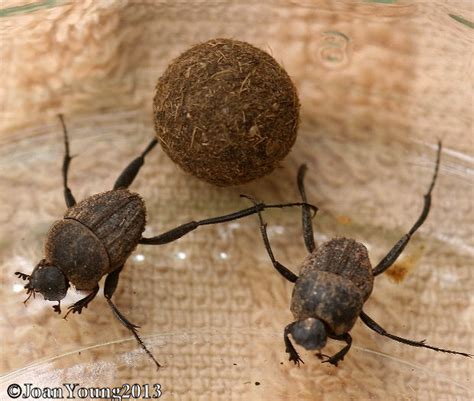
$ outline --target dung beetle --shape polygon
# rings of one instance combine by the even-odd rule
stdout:
[[[290,333],[296,343],[308,350],[317,350],[316,354],[322,361],[337,366],[351,348],[352,339],[349,333],[358,317],[371,329],[381,335],[411,346],[428,348],[432,350],[472,357],[470,354],[430,346],[423,341],[414,341],[391,334],[386,331],[363,311],[363,306],[373,290],[374,278],[387,270],[395,262],[406,246],[412,236],[427,218],[431,203],[431,195],[438,174],[442,145],[439,141],[434,173],[428,191],[424,196],[424,207],[418,219],[409,231],[399,240],[382,260],[372,269],[367,250],[364,245],[352,239],[342,237],[329,240],[317,248],[314,240],[312,223],[308,207],[302,206],[302,217],[304,242],[309,254],[300,267],[300,276],[295,274],[275,259],[267,234],[266,225],[260,211],[258,213],[261,233],[266,250],[275,269],[286,279],[294,284],[290,308],[296,320],[284,328],[284,341],[289,360],[299,365],[302,361],[289,338]],[[325,346],[328,338],[343,341],[347,344],[338,352],[332,356],[325,355],[320,352]],[[297,184],[303,203],[307,202],[304,185],[306,166],[302,164],[297,173]],[[258,205],[252,198],[245,196]]]
[[[71,160],[68,135],[63,116],[59,115],[63,130],[65,151],[62,168],[62,175],[65,201],[68,208],[63,219],[56,221],[49,230],[45,244],[45,256],[34,268],[30,275],[18,271],[14,274],[27,282],[25,288],[28,296],[24,303],[35,293],[41,293],[45,300],[58,302],[53,306],[54,312],[61,313],[60,302],[65,297],[71,283],[77,290],[87,291],[88,295],[68,307],[65,318],[70,312],[80,314],[96,296],[99,290],[99,282],[105,274],[104,295],[115,316],[133,335],[142,348],[152,359],[158,368],[161,366],[142,341],[138,333],[138,326],[130,322],[111,300],[117,287],[120,274],[126,261],[138,244],[151,245],[162,245],[176,240],[200,226],[217,224],[234,220],[253,214],[268,208],[281,208],[304,205],[310,209],[315,207],[300,202],[277,204],[258,203],[252,207],[229,214],[202,220],[188,222],[157,236],[146,238],[142,236],[146,222],[146,211],[144,202],[139,195],[128,190],[144,163],[144,158],[158,143],[158,139],[153,139],[142,153],[129,164],[118,177],[112,190],[93,195],[77,203],[68,185],[68,171]]]

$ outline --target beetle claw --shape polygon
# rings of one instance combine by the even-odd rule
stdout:
[[[290,361],[294,362],[294,364],[300,366],[300,363],[303,363],[304,365],[304,362],[296,351],[294,352],[289,352],[290,355],[289,358]]]
[[[343,356],[338,356],[336,353],[336,355],[332,357],[328,357],[327,355],[320,354],[323,356],[328,358],[324,360],[323,359],[322,363],[329,363],[337,367],[339,362],[343,360]]]
[[[318,352],[314,355],[316,355],[318,359],[323,360],[323,358],[327,358],[330,359],[330,356],[325,354],[320,353],[322,352]]]
[[[83,308],[87,308],[88,304],[86,303],[84,304],[80,301],[77,302],[73,304],[68,307],[68,311],[64,317],[65,320],[72,311],[73,315],[75,313],[81,314]]]
[[[53,305],[52,307],[55,312],[59,314],[61,314],[60,303],[60,302],[59,300],[57,305]]]

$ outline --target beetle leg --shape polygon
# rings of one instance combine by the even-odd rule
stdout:
[[[321,353],[321,351],[319,351],[315,353],[315,355],[318,359],[323,360],[323,358],[330,358],[330,356],[325,354]]]
[[[274,267],[284,278],[293,283],[295,283],[298,278],[299,277],[275,259],[268,237],[267,232],[267,225],[264,221],[262,216],[261,211],[257,211],[260,223],[260,228],[265,247]],[[245,196],[250,200],[256,205],[258,204],[252,197]]]
[[[329,335],[330,338],[338,340],[344,341],[348,344],[347,345],[334,355],[322,361],[322,363],[329,363],[337,367],[338,363],[338,362],[342,361],[344,357],[350,349],[352,342],[352,338],[349,333],[345,333],[345,334],[337,336],[333,335]]]
[[[34,299],[35,298],[35,294],[34,290],[30,287],[29,288],[29,284],[28,284],[23,287],[28,291],[26,291],[27,295],[27,297],[23,302],[25,305],[26,307],[26,304],[31,297],[32,295]]]
[[[406,344],[411,346],[428,348],[436,351],[460,355],[468,357],[472,357],[473,355],[466,353],[449,350],[435,347],[425,344],[425,340],[417,341],[406,339],[389,333],[380,326],[372,319],[366,314],[362,311],[360,315],[361,320],[371,329],[380,335],[385,336],[401,343]]]
[[[289,355],[289,360],[292,361],[299,366],[302,362],[304,365],[304,361],[303,361],[294,347],[289,337],[289,333],[291,328],[294,324],[294,322],[285,327],[284,332],[284,336],[285,350]]]
[[[99,290],[99,286],[97,285],[87,296],[83,298],[71,305],[67,308],[68,310],[65,316],[64,317],[65,320],[71,311],[73,314],[76,313],[81,314],[83,308],[87,308],[88,304],[94,299],[97,294]],[[56,308],[55,311],[57,311]]]
[[[114,185],[114,189],[123,188],[127,188],[131,185],[144,163],[144,159],[147,154],[155,147],[158,142],[158,139],[154,138],[140,156],[134,159],[123,171],[117,179]]]
[[[72,158],[69,153],[69,144],[68,135],[64,119],[62,114],[59,114],[59,118],[61,122],[63,128],[64,138],[65,152],[62,169],[63,180],[64,194],[67,207],[69,208],[75,205],[76,201],[67,183],[68,173],[69,166]]]
[[[118,269],[108,274],[106,278],[104,289],[104,295],[116,318],[132,333],[136,340],[142,348],[154,362],[158,369],[161,366],[152,354],[145,345],[142,340],[138,333],[139,326],[132,323],[120,312],[116,305],[112,302],[111,298],[117,287],[120,273],[123,267],[123,266]]]
[[[318,209],[314,206],[309,204],[298,202],[293,203],[277,204],[269,204],[259,203],[252,207],[235,212],[230,214],[197,221],[193,221],[183,224],[160,235],[149,238],[142,237],[139,241],[140,244],[153,245],[160,245],[172,242],[180,238],[186,234],[194,230],[200,226],[207,225],[217,224],[234,220],[251,215],[268,208],[282,208],[300,206],[306,205],[314,211]]]
[[[302,206],[302,218],[303,234],[305,245],[309,253],[312,253],[316,248],[315,244],[314,237],[312,222],[312,218],[310,210],[307,206]],[[307,200],[304,185],[304,178],[307,168],[306,164],[302,164],[298,170],[297,179],[297,183],[300,194],[303,202],[307,204]]]
[[[436,160],[434,173],[428,191],[424,196],[424,207],[419,217],[408,233],[403,236],[373,270],[373,275],[376,276],[382,273],[390,267],[396,260],[405,248],[411,238],[411,237],[424,222],[429,214],[431,203],[431,194],[437,178],[439,168],[442,146],[441,142],[438,142],[437,158]]]

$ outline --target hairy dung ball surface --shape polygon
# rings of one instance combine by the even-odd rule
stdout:
[[[262,176],[272,171],[289,152],[296,138],[299,115],[299,103],[295,87],[285,70],[267,53],[245,42],[226,39],[215,39],[195,46],[185,52],[172,62],[157,83],[154,105],[154,115],[156,132],[164,150],[170,158],[188,172],[211,183],[222,186],[241,184]]]

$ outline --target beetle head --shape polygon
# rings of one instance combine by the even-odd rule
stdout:
[[[61,301],[65,296],[69,287],[69,282],[61,270],[57,266],[47,263],[45,259],[42,259],[36,266],[30,275],[18,272],[14,273],[19,277],[28,281],[24,287],[28,295],[27,299],[24,302],[26,303],[31,296],[38,292],[42,294],[45,300],[54,301]]]
[[[321,320],[309,317],[305,319],[294,322],[291,326],[289,331],[293,337],[294,341],[308,350],[320,350],[326,345],[327,339],[327,335],[324,323]]]

